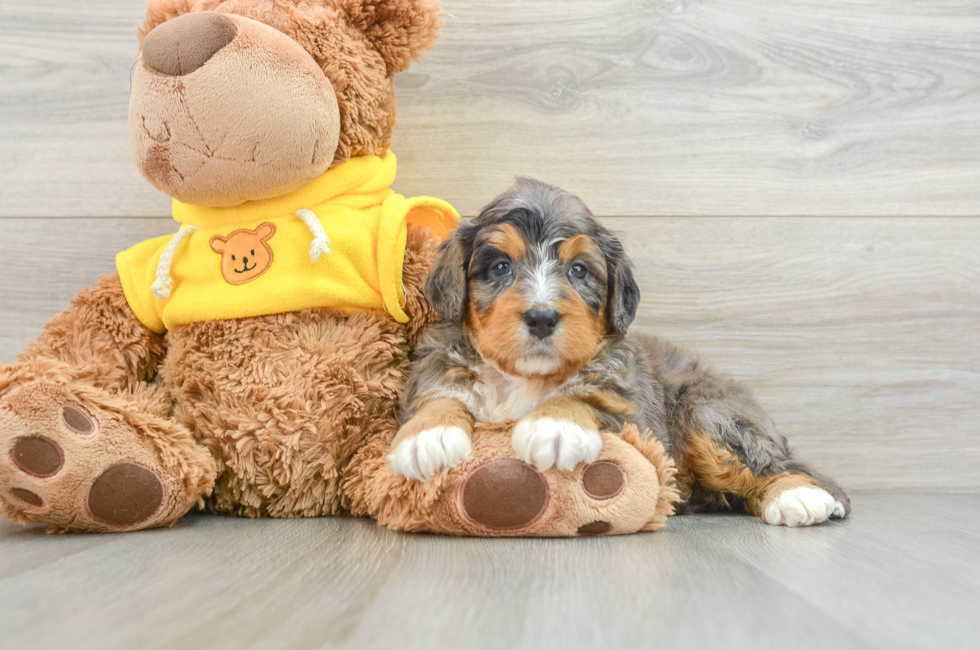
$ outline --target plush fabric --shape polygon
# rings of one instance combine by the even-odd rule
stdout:
[[[293,190],[289,177],[310,181],[325,170],[324,163],[335,166],[361,155],[383,155],[390,147],[396,119],[394,77],[434,45],[443,22],[438,0],[149,0],[146,18],[138,31],[141,44],[152,28],[189,12],[214,11],[228,15],[233,20],[246,19],[286,35],[308,53],[310,63],[319,68],[321,74],[308,80],[294,78],[288,69],[274,79],[248,81],[275,89],[271,105],[254,96],[252,110],[238,111],[233,99],[218,91],[237,87],[228,81],[261,72],[264,59],[251,56],[255,49],[229,51],[226,61],[224,50],[180,85],[138,74],[134,76],[132,102],[138,102],[137,114],[153,114],[148,134],[142,133],[142,120],[133,120],[133,105],[130,112],[130,139],[141,171],[157,188],[183,200],[206,205],[228,206]],[[306,91],[310,82],[329,85],[339,113],[339,138],[331,160],[318,155],[327,139],[310,135],[328,111],[322,110],[316,92]],[[262,176],[251,176],[248,184],[239,182],[240,173],[250,174],[253,142],[258,137]],[[165,119],[171,132],[182,131],[173,143],[181,145],[172,173],[169,163],[173,150],[162,126]],[[248,30],[264,51],[275,38],[249,26]],[[299,144],[322,147],[309,159],[294,154],[304,149]],[[197,121],[209,121],[205,139],[193,132]],[[194,83],[193,78],[208,75],[211,85]],[[275,129],[269,122],[270,109],[276,120]],[[226,116],[215,120],[208,119],[211,114]]]
[[[117,255],[117,267],[130,306],[143,324],[155,333],[193,322],[269,315],[326,306],[344,311],[360,309],[386,309],[398,323],[410,320],[401,307],[404,302],[402,267],[408,229],[417,219],[444,237],[460,217],[448,203],[429,197],[406,198],[390,190],[396,171],[396,157],[390,153],[386,157],[362,156],[332,169],[307,186],[283,196],[229,208],[210,208],[174,202],[173,215],[181,225],[198,228],[179,242],[170,267],[171,288],[169,298],[155,298],[152,289],[163,253],[173,237],[165,236],[139,244]],[[311,260],[311,244],[316,235],[295,213],[304,209],[313,212],[327,238],[329,248]]]
[[[262,23],[239,16],[228,16],[238,30],[237,36],[194,72],[179,77],[163,74],[138,61],[133,71],[129,113],[130,144],[138,169],[154,187],[185,203],[223,207],[279,196],[313,181],[333,165],[347,160],[334,160],[342,130],[337,94],[329,79],[323,75],[316,61],[294,40]]]
[[[428,482],[420,482],[393,475],[387,459],[392,436],[387,433],[369,441],[357,454],[348,471],[347,502],[353,513],[372,516],[381,524],[397,530],[437,532],[458,535],[493,536],[575,536],[599,534],[622,534],[661,529],[678,498],[674,463],[665,455],[663,445],[651,436],[641,436],[633,425],[627,425],[619,435],[603,432],[603,447],[596,464],[581,464],[569,473],[555,469],[541,473],[515,459],[510,439],[514,422],[477,424],[473,437],[474,458],[454,468],[442,470]],[[604,472],[615,478],[619,487],[608,494],[589,494],[587,476]],[[472,485],[480,470],[496,471],[498,475],[484,489],[491,505],[479,504],[478,486]],[[525,501],[537,490],[543,497],[529,506]],[[501,525],[486,525],[486,521],[495,517]],[[514,509],[523,509],[527,514],[522,518]],[[477,514],[477,506],[490,511]]]
[[[382,310],[343,311],[315,309],[261,317],[202,322],[177,327],[162,337],[141,325],[126,303],[119,275],[106,276],[94,287],[81,292],[14,364],[0,368],[0,458],[0,500],[8,516],[21,523],[43,522],[50,532],[118,532],[170,525],[197,503],[213,511],[240,515],[289,517],[340,514],[345,471],[353,454],[371,438],[395,434],[398,399],[408,373],[409,354],[421,331],[435,316],[421,289],[439,241],[429,230],[412,228],[408,233],[404,261],[405,308],[410,323],[400,324]],[[97,518],[89,505],[95,486],[123,463],[143,468],[161,485],[161,501],[144,519],[123,525]],[[38,476],[30,463],[18,465],[17,452],[27,440],[35,449],[51,442],[60,450],[61,465],[51,476]],[[89,432],[78,433],[77,411],[94,423]],[[140,501],[121,503],[120,512],[140,507]],[[117,494],[131,494],[130,485],[118,485]]]
[[[344,514],[342,485],[352,455],[371,439],[397,430],[397,403],[408,375],[413,326],[423,327],[435,316],[422,295],[422,285],[438,241],[429,231],[413,229],[409,232],[403,269],[410,323],[400,324],[382,310],[357,310],[346,313],[331,309],[313,309],[252,318],[201,322],[177,327],[167,334],[168,351],[159,373],[160,384],[173,401],[172,417],[209,449],[216,462],[218,475],[207,507],[212,511],[247,516],[299,517]]]
[[[45,522],[51,531],[124,531],[169,525],[195,504],[239,515],[295,517],[340,513],[345,472],[354,453],[370,439],[397,429],[396,412],[412,349],[435,314],[423,296],[422,284],[440,237],[457,217],[451,207],[433,198],[404,199],[390,191],[396,160],[387,153],[394,121],[394,75],[432,45],[441,23],[437,1],[323,2],[300,0],[151,0],[140,36],[150,49],[136,61],[130,107],[130,142],[139,171],[156,187],[174,197],[178,222],[199,224],[172,237],[168,264],[158,264],[168,247],[152,243],[123,255],[122,276],[114,273],[78,294],[11,366],[0,367],[0,503],[17,522]],[[198,260],[222,289],[245,299],[221,314],[213,311],[220,301],[194,293]],[[187,297],[196,302],[188,322],[169,319],[168,301],[176,306]],[[293,278],[317,267],[335,272]],[[167,29],[146,40],[153,27],[169,22]],[[181,21],[185,13],[220,11]],[[252,300],[269,303],[254,314]],[[245,250],[253,259],[236,267]],[[265,281],[269,293],[251,293]]]
[[[46,522],[49,532],[85,531],[98,532],[118,532],[171,525],[192,507],[202,503],[211,490],[216,474],[215,463],[208,451],[196,444],[187,429],[164,416],[170,406],[165,394],[144,384],[134,384],[130,390],[109,393],[77,379],[77,368],[49,358],[36,357],[4,368],[0,374],[0,444],[10,448],[0,456],[0,498],[5,514],[18,523]],[[93,495],[98,493],[101,479],[118,471],[120,467],[133,468],[158,485],[159,496],[137,521],[126,520],[128,510],[138,510],[145,502],[132,482],[108,490],[116,499],[113,510],[92,508]],[[31,459],[18,456],[25,442],[55,455],[60,460],[47,471],[33,471]],[[77,426],[79,421],[88,423],[83,429]]]

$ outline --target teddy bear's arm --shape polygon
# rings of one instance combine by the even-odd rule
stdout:
[[[48,359],[65,364],[72,379],[114,393],[128,389],[136,383],[153,379],[165,351],[164,337],[147,329],[138,319],[126,301],[119,275],[115,274],[100,277],[96,285],[78,292],[67,308],[46,324],[40,336],[18,356],[18,361],[25,362],[40,359]]]

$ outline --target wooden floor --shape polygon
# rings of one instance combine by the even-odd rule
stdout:
[[[0,523],[0,646],[7,648],[265,647],[272,648],[699,648],[980,648],[980,494],[869,492],[855,495],[853,518],[810,529],[772,528],[744,515],[675,516],[661,533],[571,540],[506,540],[460,539],[392,533],[358,519],[254,520],[188,516],[173,529],[122,535],[46,537],[41,530]]]

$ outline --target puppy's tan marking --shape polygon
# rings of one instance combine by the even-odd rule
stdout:
[[[510,287],[498,296],[490,308],[480,313],[472,301],[469,306],[468,323],[476,337],[482,356],[497,366],[501,371],[514,376],[521,376],[516,369],[516,362],[523,353],[524,345],[520,335],[523,324],[523,315],[527,308],[527,303],[515,287]]]
[[[536,419],[547,418],[552,420],[569,422],[577,425],[584,429],[595,429],[602,424],[597,418],[592,408],[578,399],[568,396],[558,396],[550,399],[533,411],[526,417],[530,419]]]
[[[734,494],[744,500],[746,512],[756,516],[761,516],[766,507],[779,494],[787,490],[799,487],[820,488],[814,479],[808,476],[784,472],[774,476],[764,477],[757,476],[748,468],[742,467],[738,458],[729,450],[720,448],[706,434],[695,434],[690,437],[684,453],[684,460],[692,478],[708,489]]]
[[[561,315],[561,323],[556,334],[556,351],[561,361],[558,371],[548,378],[556,384],[563,383],[580,371],[594,356],[605,335],[605,319],[603,309],[593,316],[588,307],[577,293],[570,291],[567,297],[556,302],[556,307]]]
[[[585,235],[576,235],[564,241],[559,247],[558,254],[562,262],[567,264],[577,257],[583,256],[598,266],[604,266],[604,262],[603,257],[596,244],[591,238]]]
[[[526,253],[526,245],[523,238],[513,225],[505,223],[499,225],[487,238],[487,242],[502,252],[506,254],[513,260],[520,260]]]
[[[472,435],[474,419],[465,406],[456,399],[434,399],[423,404],[412,418],[400,428],[390,448],[395,449],[403,441],[418,436],[421,432],[440,427],[458,427],[468,434]]]
[[[613,391],[609,390],[597,390],[581,398],[583,401],[599,411],[624,418],[631,416],[635,413],[636,409],[635,405]]]

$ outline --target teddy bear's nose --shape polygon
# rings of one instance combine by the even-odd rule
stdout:
[[[184,14],[163,23],[150,31],[144,39],[142,51],[144,63],[153,70],[167,75],[178,76],[186,75],[200,68],[215,54],[234,39],[237,33],[237,28],[226,16],[215,12],[205,11]]]

